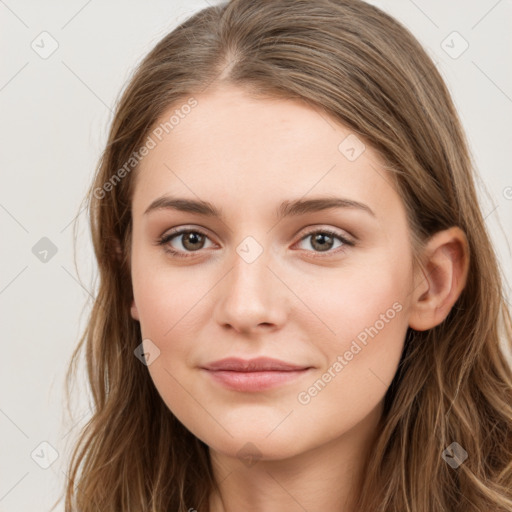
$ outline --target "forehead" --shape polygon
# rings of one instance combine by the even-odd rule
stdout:
[[[358,201],[371,203],[374,210],[384,207],[391,201],[399,199],[382,167],[379,155],[349,128],[333,119],[320,109],[292,99],[266,99],[255,98],[239,88],[222,87],[194,97],[198,104],[174,117],[174,124],[160,135],[161,141],[153,136],[156,144],[142,160],[138,169],[133,205],[134,215],[140,215],[155,198],[166,193],[176,196],[195,197],[214,202],[230,203],[247,211],[273,207],[284,199],[326,194],[346,196]],[[179,102],[168,109],[155,124],[163,126],[180,107]]]

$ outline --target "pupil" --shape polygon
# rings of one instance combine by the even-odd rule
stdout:
[[[320,251],[321,250],[327,250],[329,247],[329,243],[325,244],[325,239],[330,239],[332,242],[332,238],[328,235],[322,234],[317,234],[314,238],[314,244],[312,245],[319,244]]]
[[[197,242],[201,242],[201,239],[202,235],[193,232],[189,232],[185,237],[184,244],[186,248],[189,243],[193,246],[193,245],[199,243]],[[190,247],[194,249],[198,247]]]

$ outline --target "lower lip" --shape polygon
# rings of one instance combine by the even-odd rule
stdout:
[[[273,388],[291,381],[307,373],[309,369],[292,371],[264,371],[246,372],[215,370],[217,371],[205,370],[213,379],[225,386],[236,391],[251,392],[255,392]]]

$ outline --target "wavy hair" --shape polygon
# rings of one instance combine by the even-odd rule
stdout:
[[[380,154],[405,204],[416,263],[421,264],[420,250],[433,233],[458,225],[468,237],[470,259],[467,283],[444,322],[425,332],[408,329],[398,370],[385,396],[385,407],[357,505],[359,512],[512,511],[512,370],[504,351],[512,348],[512,324],[504,293],[504,279],[488,234],[474,185],[478,176],[459,117],[443,79],[423,47],[405,27],[383,11],[360,0],[234,0],[200,10],[171,31],[139,62],[118,100],[105,147],[86,198],[93,246],[98,266],[99,283],[86,328],[72,356],[66,378],[67,394],[80,354],[84,355],[93,404],[92,416],[80,432],[70,459],[65,494],[65,512],[173,511],[185,512],[193,505],[201,512],[209,511],[209,497],[215,484],[207,446],[183,426],[162,401],[146,369],[133,354],[141,340],[140,324],[129,316],[133,294],[130,273],[131,203],[137,166],[126,167],[163,113],[208,88],[230,83],[261,97],[296,99],[316,107],[346,126]],[[456,470],[443,460],[443,452],[456,441],[469,455]]]

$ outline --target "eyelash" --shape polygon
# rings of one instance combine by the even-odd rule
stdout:
[[[183,228],[169,233],[159,238],[157,244],[164,247],[164,250],[174,257],[183,258],[194,257],[193,253],[198,251],[189,252],[188,254],[183,254],[183,252],[170,248],[167,244],[174,238],[187,233],[196,233],[208,238],[207,234],[198,229]],[[336,238],[344,244],[340,247],[334,250],[325,251],[325,253],[318,251],[306,251],[315,253],[314,258],[318,257],[323,258],[322,254],[329,256],[343,252],[347,249],[344,246],[354,247],[355,243],[345,238],[335,231],[328,229],[318,229],[307,232],[302,237],[299,242],[314,234],[325,234],[331,237]]]

